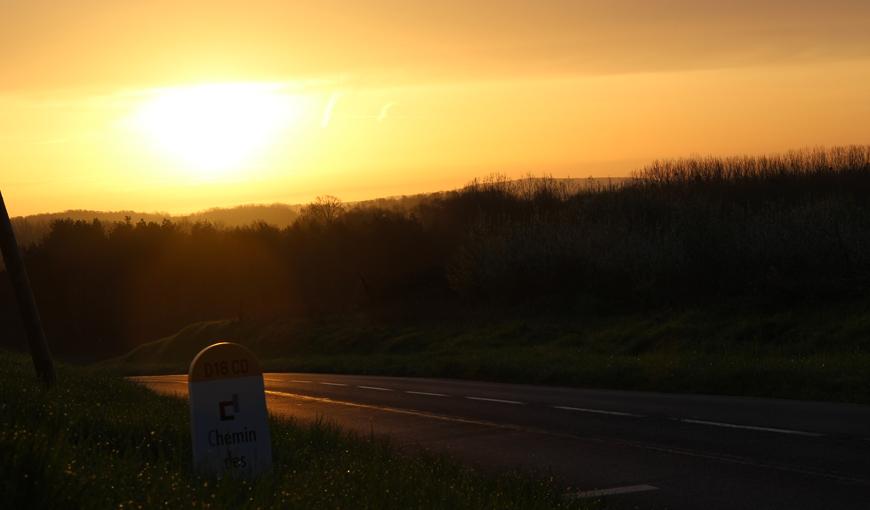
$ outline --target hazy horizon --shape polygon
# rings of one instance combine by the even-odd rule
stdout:
[[[327,193],[294,201],[254,202],[230,203],[223,205],[173,211],[161,210],[142,210],[129,208],[115,209],[106,209],[84,208],[39,211],[21,215],[10,215],[14,219],[42,216],[56,216],[71,213],[99,213],[104,214],[127,213],[134,213],[154,216],[165,215],[173,218],[203,215],[212,212],[232,211],[249,208],[266,208],[285,207],[289,208],[302,207],[324,196],[334,197],[346,205],[363,204],[370,202],[385,200],[398,200],[460,190],[476,181],[483,182],[493,179],[499,180],[503,175],[496,173],[473,178],[458,186],[392,195],[373,195],[355,199],[346,199]],[[617,181],[624,181],[628,176],[604,176],[602,177],[574,177],[552,178],[557,180],[578,181],[584,181],[593,180],[598,182]],[[519,176],[517,179],[551,179],[548,175],[532,175]]]

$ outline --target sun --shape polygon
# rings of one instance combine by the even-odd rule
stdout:
[[[136,125],[156,151],[172,158],[186,170],[201,179],[215,180],[246,167],[278,140],[279,136],[299,118],[301,103],[299,98],[285,92],[280,85],[267,84],[233,83],[229,84],[211,84],[161,89],[154,92],[140,107],[135,116]]]

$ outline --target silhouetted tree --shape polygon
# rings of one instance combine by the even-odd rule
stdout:
[[[243,227],[221,228],[210,222],[176,222],[128,218],[117,222],[54,220],[47,235],[25,251],[25,260],[53,351],[68,358],[90,359],[118,354],[142,342],[169,334],[194,321],[238,317],[242,308],[247,319],[357,312],[428,313],[438,307],[492,305],[553,297],[563,302],[591,296],[612,303],[693,303],[700,299],[742,295],[760,299],[819,299],[866,295],[870,274],[870,147],[847,147],[760,158],[708,159],[656,162],[619,186],[573,188],[553,179],[508,180],[497,177],[474,182],[464,189],[413,200],[407,208],[389,207],[382,201],[351,207],[328,195],[304,207],[292,225],[282,229],[260,222]],[[22,345],[7,280],[0,277],[0,338],[5,345]]]

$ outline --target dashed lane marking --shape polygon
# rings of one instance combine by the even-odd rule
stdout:
[[[526,403],[518,401],[499,399],[488,398],[482,397],[467,396],[464,398],[471,400],[491,402],[498,403],[510,404],[515,405],[523,405]]]
[[[387,388],[371,386],[359,385],[356,387],[363,389],[373,390],[378,391],[394,391],[393,389]]]
[[[512,431],[536,434],[594,443],[642,449],[666,454],[691,457],[756,468],[796,473],[866,486],[870,486],[870,479],[860,478],[839,473],[815,470],[792,465],[762,462],[750,458],[717,454],[694,450],[664,447],[636,441],[598,438],[516,425],[448,416],[414,410],[370,405],[270,390],[264,392],[273,396],[368,409],[399,414],[409,415],[449,422],[472,424]],[[186,396],[187,385],[182,381],[174,383],[182,386],[177,393],[179,397]]]
[[[691,419],[680,419],[679,421],[686,423],[695,424],[714,426],[726,428],[742,429],[749,430],[770,432],[811,437],[822,437],[824,434],[803,431],[777,428],[756,426],[735,424],[711,421]]]
[[[323,385],[336,386],[347,386],[347,384],[341,383],[325,382],[321,382],[319,383]]]
[[[655,486],[646,484],[626,486],[578,492],[570,495],[570,497],[577,498],[590,498],[642,492],[658,490],[659,488]]]
[[[567,406],[553,406],[553,408],[562,410],[579,412],[599,414],[621,416],[640,418],[645,416],[643,415],[625,412],[612,411],[596,409],[582,408]]]
[[[416,391],[406,390],[405,393],[417,395],[429,396],[440,397],[445,397],[449,396],[447,394],[437,393],[428,392]]]

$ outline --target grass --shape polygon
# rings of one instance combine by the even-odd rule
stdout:
[[[328,320],[222,321],[196,323],[167,338],[146,344],[109,364],[125,373],[183,373],[198,350],[219,339],[244,342],[263,358],[267,370],[329,372],[463,378],[509,382],[567,385],[639,390],[743,395],[870,403],[870,304],[863,302],[813,304],[767,309],[745,302],[729,305],[700,305],[696,308],[620,313],[589,310],[515,314],[508,320],[501,313],[489,318],[394,322],[381,323],[363,316],[332,317]]]
[[[441,457],[399,454],[383,440],[353,436],[321,422],[307,426],[273,418],[271,424],[275,465],[271,474],[252,481],[219,480],[192,474],[188,413],[184,400],[157,395],[106,372],[60,366],[57,387],[48,391],[37,384],[27,357],[0,351],[0,490],[6,508],[381,508],[582,508],[589,503],[565,500],[552,482],[518,475],[485,475]]]

